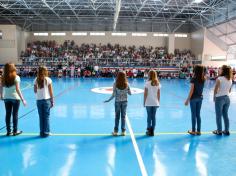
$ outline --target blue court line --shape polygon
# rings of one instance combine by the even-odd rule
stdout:
[[[53,97],[56,98],[57,98],[61,96],[74,89],[78,87],[80,85],[78,84],[79,85],[74,85],[64,90],[55,96]],[[21,119],[25,117],[33,112],[37,109],[36,105],[35,107],[26,113],[19,117],[17,118],[20,119]],[[0,132],[1,131],[7,127],[5,126],[4,126],[0,128]]]

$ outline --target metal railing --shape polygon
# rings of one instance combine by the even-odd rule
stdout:
[[[51,67],[56,66],[59,64],[63,65],[61,66],[73,64],[76,66],[85,66],[89,65],[91,66],[98,65],[104,67],[108,67],[108,66],[112,67],[116,66],[121,67],[143,67],[141,66],[150,67],[167,67],[165,66],[181,67],[184,65],[188,64],[192,65],[197,64],[201,64],[201,61],[197,60],[183,60],[163,59],[144,59],[124,58],[119,58],[121,59],[113,58],[82,58],[78,60],[74,60],[69,58],[55,57],[21,57],[20,59],[22,63],[22,65],[29,66],[36,66],[43,65]]]

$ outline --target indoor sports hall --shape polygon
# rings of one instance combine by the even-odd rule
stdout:
[[[0,176],[149,176],[232,176],[236,175],[236,49],[236,0],[6,0],[0,0],[0,155],[2,159],[0,163]]]

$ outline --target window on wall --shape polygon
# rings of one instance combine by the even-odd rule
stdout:
[[[175,37],[180,38],[187,38],[189,36],[186,34],[175,34]]]
[[[147,35],[147,33],[132,33],[132,36],[137,37],[146,37]]]
[[[48,33],[34,33],[34,36],[48,36]]]
[[[87,36],[87,32],[74,32],[73,31],[72,36]]]
[[[119,33],[115,32],[115,33],[110,34],[113,36],[127,36],[127,33]]]
[[[163,33],[156,33],[152,35],[155,37],[168,37],[170,35]]]
[[[3,34],[1,30],[0,31],[0,39],[2,39],[2,34]]]
[[[103,32],[90,32],[90,36],[105,36],[105,33]]]
[[[65,33],[51,33],[51,36],[65,36],[67,34]]]

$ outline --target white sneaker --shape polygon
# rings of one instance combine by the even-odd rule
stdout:
[[[122,136],[126,136],[126,132],[122,132],[121,135]]]
[[[118,136],[118,133],[116,132],[112,132],[113,137],[114,136]]]

